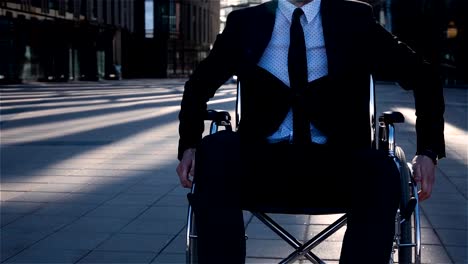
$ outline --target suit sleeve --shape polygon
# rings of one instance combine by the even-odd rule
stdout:
[[[438,66],[430,63],[391,33],[384,28],[374,19],[371,25],[371,38],[373,59],[373,68],[380,72],[376,75],[383,76],[387,79],[393,80],[399,83],[402,88],[413,91],[415,103],[417,146],[417,150],[416,154],[431,153],[435,155],[431,158],[445,158],[444,124],[444,118],[445,104],[444,100],[442,79],[439,73]]]
[[[218,35],[212,49],[207,57],[201,61],[194,72],[185,84],[179,114],[179,132],[178,159],[181,160],[184,151],[189,148],[195,148],[200,141],[204,130],[204,119],[207,109],[207,102],[214,96],[217,89],[227,81],[234,74],[236,53],[235,49],[236,37],[234,11],[228,17],[225,28],[222,33]]]

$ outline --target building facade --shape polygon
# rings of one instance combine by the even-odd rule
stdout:
[[[168,2],[168,13],[169,17],[168,26],[168,39],[167,48],[168,62],[167,73],[168,77],[186,76],[190,75],[201,60],[207,56],[219,32],[220,20],[220,2],[209,0],[174,0]]]
[[[129,78],[147,78],[179,76],[187,76],[208,53],[219,29],[219,2],[204,0],[151,0],[151,6],[145,0],[0,0],[0,71],[0,83],[11,83],[31,80],[48,81],[91,80]],[[152,7],[151,34],[147,32],[147,21],[148,6]]]
[[[386,0],[391,2],[392,31],[404,41],[411,45],[416,51],[422,54],[427,58],[438,65],[445,80],[446,85],[468,85],[468,37],[467,33],[468,23],[468,1],[464,0],[414,0],[410,1],[404,0]]]
[[[129,63],[125,56],[124,47],[132,42],[132,34],[137,36],[144,20],[134,15],[143,11],[141,1],[123,0],[118,1],[104,0],[18,0],[0,2],[0,57],[4,58],[0,62],[0,79],[11,82],[26,80],[55,81],[78,80],[97,80],[101,78],[120,78],[125,65]]]

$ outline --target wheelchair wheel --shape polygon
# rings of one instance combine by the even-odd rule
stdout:
[[[188,213],[187,225],[186,244],[186,263],[189,264],[194,264],[198,263],[197,252],[197,235],[195,225],[195,216],[193,210],[191,206],[189,206]]]
[[[401,192],[400,206],[397,219],[396,242],[396,247],[398,251],[398,263],[403,264],[420,263],[420,234],[419,211],[416,197],[417,195],[417,189],[411,177],[411,170],[408,164],[403,149],[397,146],[395,149],[395,154],[400,172]]]

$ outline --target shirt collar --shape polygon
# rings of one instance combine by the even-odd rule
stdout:
[[[314,0],[309,3],[301,7],[305,15],[306,20],[306,24],[312,21],[317,15],[319,13],[320,9],[321,0]],[[280,11],[287,19],[291,24],[292,21],[292,15],[294,11],[297,7],[293,4],[291,3],[287,0],[279,0],[278,3],[278,7]]]

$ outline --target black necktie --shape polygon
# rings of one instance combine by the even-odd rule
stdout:
[[[290,84],[293,94],[292,106],[293,114],[293,143],[302,144],[306,144],[311,142],[310,125],[305,109],[305,99],[303,93],[308,83],[308,75],[307,66],[306,49],[303,29],[300,23],[300,18],[303,13],[302,9],[296,8],[293,13],[292,22],[290,32],[290,44],[288,56],[288,67]]]

